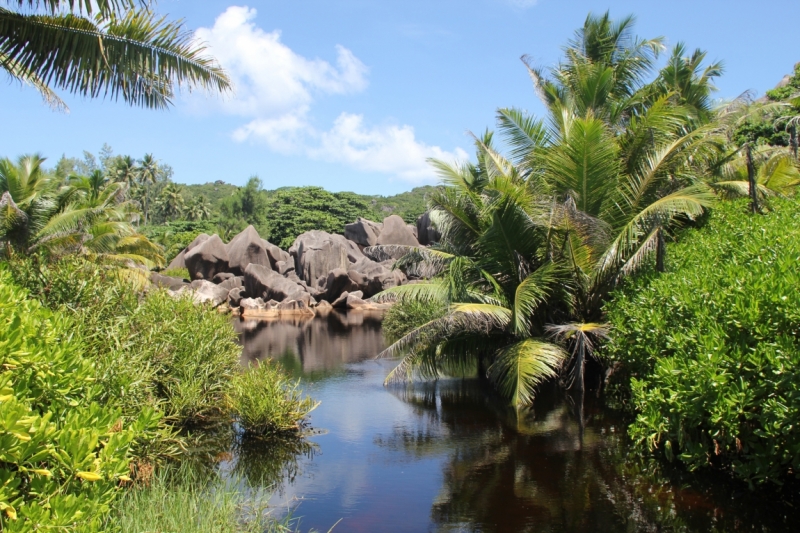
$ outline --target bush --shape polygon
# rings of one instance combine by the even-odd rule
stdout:
[[[36,302],[28,299],[26,292],[12,285],[8,273],[0,271],[0,361],[0,529],[11,532],[44,530],[97,531],[117,495],[119,482],[128,477],[131,447],[138,432],[153,429],[159,418],[151,411],[144,411],[131,423],[123,424],[120,409],[101,401],[104,386],[97,381],[92,361],[85,356],[85,346],[75,333],[75,322],[63,313],[49,311]]]
[[[296,432],[301,429],[308,414],[320,404],[307,397],[303,398],[299,389],[299,381],[292,381],[283,373],[276,363],[262,360],[259,364],[233,378],[228,395],[228,403],[236,414],[245,433],[261,436],[291,432]]]
[[[446,312],[446,307],[442,304],[431,302],[422,302],[411,300],[401,300],[392,306],[386,315],[382,324],[383,332],[387,342],[392,343],[396,341],[418,327],[432,320],[443,317]]]
[[[800,207],[792,200],[775,200],[775,211],[766,216],[746,214],[746,202],[726,203],[714,211],[705,227],[688,235],[684,242],[670,248],[670,272],[659,276],[645,276],[614,297],[607,307],[608,317],[614,328],[613,341],[604,352],[609,359],[622,362],[631,378],[631,400],[638,414],[629,431],[640,445],[686,465],[693,470],[711,465],[731,470],[735,475],[752,483],[777,481],[800,470],[800,375],[800,302],[797,290],[800,285]]]

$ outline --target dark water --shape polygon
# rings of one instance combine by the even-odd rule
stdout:
[[[520,416],[483,392],[476,382],[457,380],[390,388],[382,384],[394,362],[371,360],[384,346],[379,316],[334,314],[308,321],[236,322],[243,342],[243,362],[269,357],[279,360],[293,374],[302,378],[305,391],[323,403],[312,414],[313,435],[306,446],[254,444],[238,448],[226,467],[238,471],[253,488],[265,487],[274,492],[271,504],[280,512],[289,508],[302,517],[301,529],[326,531],[339,520],[335,532],[482,532],[793,531],[799,515],[773,498],[755,497],[743,487],[703,488],[704,484],[693,480],[694,489],[653,474],[647,465],[630,457],[622,419],[589,397],[584,412],[585,428],[578,425],[573,402],[557,389],[541,391],[533,410]]]

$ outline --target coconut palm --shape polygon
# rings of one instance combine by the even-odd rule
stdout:
[[[185,201],[180,186],[173,183],[168,183],[161,191],[157,200],[158,209],[166,219],[174,219],[180,217],[184,211]]]
[[[54,90],[60,89],[80,96],[120,98],[132,105],[151,108],[164,108],[170,104],[176,87],[183,86],[225,91],[231,87],[228,78],[214,60],[205,55],[205,47],[197,43],[181,21],[170,21],[151,12],[147,3],[134,0],[6,0],[11,8],[0,8],[0,66],[11,78],[37,88],[48,103],[56,107],[67,107]]]
[[[160,174],[160,170],[158,162],[152,154],[145,154],[139,163],[138,170],[138,178],[139,184],[143,187],[144,205],[144,222],[146,226],[149,219],[149,213],[150,193],[152,188],[158,181]]]
[[[189,205],[186,211],[186,215],[189,220],[198,221],[206,220],[212,217],[212,207],[206,196],[200,195]]]
[[[498,125],[510,152],[507,158],[493,147],[491,133],[476,139],[476,164],[453,164],[432,160],[446,187],[430,197],[430,208],[440,222],[441,243],[432,250],[409,253],[400,264],[420,263],[436,277],[430,282],[387,290],[379,299],[438,299],[449,305],[449,314],[415,330],[385,351],[384,355],[406,355],[389,379],[439,376],[454,362],[457,369],[469,361],[517,406],[531,402],[536,384],[553,375],[565,359],[579,390],[583,388],[583,369],[590,339],[604,337],[604,327],[597,324],[606,295],[626,275],[638,269],[653,255],[658,269],[664,269],[667,234],[676,223],[697,217],[716,200],[712,189],[701,180],[707,166],[716,161],[725,139],[715,125],[703,125],[696,111],[663,86],[666,75],[644,83],[662,40],[633,38],[630,17],[616,24],[607,16],[589,18],[565,51],[567,59],[547,76],[532,69],[533,78],[550,115],[545,122],[516,109],[498,110]],[[681,87],[706,83],[713,72],[698,80],[699,65],[693,64],[691,73],[671,76]],[[572,348],[570,357],[550,341],[555,331],[555,341]],[[691,106],[705,105],[701,90]]]
[[[108,169],[108,173],[111,179],[115,181],[120,181],[126,183],[129,189],[136,185],[139,174],[139,169],[135,160],[130,156],[123,156],[118,158],[117,158],[113,165]]]
[[[54,198],[58,184],[57,180],[45,173],[42,166],[45,160],[40,154],[20,156],[16,164],[7,158],[0,159],[0,232],[0,238],[9,246],[25,249],[30,241],[41,229],[57,207],[57,203]]]

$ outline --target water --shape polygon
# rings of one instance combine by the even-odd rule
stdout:
[[[301,529],[326,531],[337,522],[336,532],[455,532],[790,531],[799,514],[774,499],[757,498],[741,487],[717,486],[693,489],[644,471],[651,467],[630,457],[622,419],[593,397],[587,398],[583,428],[578,425],[573,402],[556,388],[541,391],[533,410],[522,417],[487,395],[476,382],[459,380],[386,388],[382,382],[395,363],[371,359],[384,347],[379,315],[335,314],[304,321],[236,322],[243,344],[242,363],[271,356],[281,362],[288,371],[303,379],[306,392],[323,403],[312,414],[313,433],[305,447],[255,444],[237,448],[225,467],[242,473],[252,487],[266,487],[274,493],[270,504],[279,512],[293,508],[295,516],[302,516]]]

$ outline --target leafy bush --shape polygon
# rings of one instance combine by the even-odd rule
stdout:
[[[151,411],[142,411],[132,423],[123,423],[119,409],[102,401],[103,385],[97,381],[92,361],[84,355],[85,347],[75,332],[75,322],[63,313],[49,311],[37,302],[29,300],[25,291],[13,286],[8,273],[0,271],[0,372],[0,529],[11,532],[40,530],[99,531],[103,519],[117,495],[119,482],[129,475],[130,449],[137,434],[156,425],[159,417]]]
[[[179,426],[200,424],[223,415],[224,391],[238,369],[238,360],[241,349],[236,342],[236,334],[227,316],[221,315],[209,307],[194,305],[190,298],[173,299],[164,291],[152,291],[141,298],[126,283],[97,265],[78,258],[68,258],[48,265],[31,258],[14,261],[8,264],[16,280],[50,308],[67,310],[74,315],[74,333],[84,339],[87,355],[96,362],[97,378],[103,385],[104,400],[119,404],[127,416],[137,416],[143,406],[161,410],[172,424]]]
[[[752,483],[775,481],[800,470],[800,372],[800,299],[796,290],[800,285],[800,207],[792,200],[775,200],[775,211],[763,217],[746,214],[746,202],[727,203],[715,210],[704,228],[688,235],[685,241],[671,248],[670,272],[659,276],[645,276],[614,297],[607,307],[609,321],[614,325],[614,340],[604,353],[609,359],[622,362],[631,377],[632,402],[638,414],[629,432],[638,443],[670,459],[677,459],[693,470],[710,465],[730,469],[735,475]]]
[[[175,277],[185,279],[187,280],[191,278],[190,274],[187,268],[178,268],[168,269],[160,272],[161,275]]]
[[[406,299],[399,301],[392,306],[387,313],[382,324],[383,333],[388,343],[393,343],[418,327],[434,319],[443,317],[446,312],[446,306],[432,302],[422,302]]]
[[[299,386],[299,381],[292,381],[282,372],[278,365],[269,361],[261,361],[259,364],[240,374],[233,379],[228,392],[228,403],[237,415],[239,422],[246,433],[260,436],[280,433],[295,432],[302,428],[305,419],[311,411],[317,407],[318,403],[307,397],[303,398]]]

